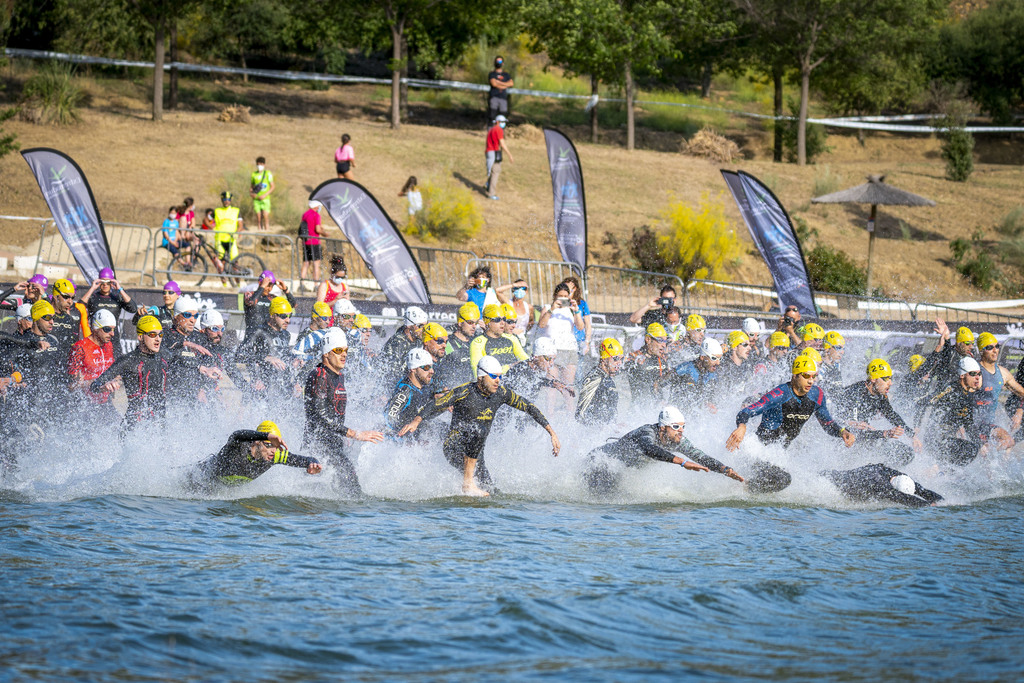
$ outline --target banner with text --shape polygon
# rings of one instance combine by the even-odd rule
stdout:
[[[554,227],[557,241],[563,261],[574,264],[579,268],[581,274],[585,271],[587,263],[587,238],[586,209],[584,187],[580,162],[575,148],[567,136],[556,130],[545,128],[544,133],[552,181],[554,204]]]
[[[802,316],[818,317],[814,304],[813,295],[807,269],[800,246],[788,215],[775,195],[753,176],[741,171],[733,172],[722,170],[722,174],[736,202],[753,239],[771,272],[779,299],[780,311],[791,305],[797,306]]]
[[[343,179],[333,179],[323,183],[313,191],[309,198],[321,203],[352,245],[364,260],[390,302],[430,304],[430,296],[420,268],[396,226],[371,193],[354,181]]]
[[[92,191],[81,169],[71,158],[59,151],[47,148],[34,148],[21,152],[33,172],[59,231],[84,276],[91,282],[97,278],[101,268],[113,268],[113,261],[103,225]]]

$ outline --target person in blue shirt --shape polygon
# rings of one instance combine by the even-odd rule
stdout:
[[[162,228],[162,242],[161,246],[169,251],[172,255],[176,256],[179,250],[183,245],[181,240],[179,240],[178,235],[179,220],[178,219],[178,207],[172,205],[168,210],[168,217],[163,221]]]
[[[483,311],[486,304],[497,303],[510,303],[509,299],[505,293],[497,291],[493,286],[494,279],[488,266],[479,266],[471,272],[464,286],[457,292],[456,297],[461,302],[471,301],[476,304],[479,310]]]

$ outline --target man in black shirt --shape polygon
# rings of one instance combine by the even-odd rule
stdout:
[[[509,98],[507,90],[514,87],[512,76],[503,70],[503,56],[497,56],[494,61],[494,70],[488,74],[488,80],[490,87],[488,98],[488,122],[493,122],[498,114],[509,115]]]

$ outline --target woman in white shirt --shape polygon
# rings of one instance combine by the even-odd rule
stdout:
[[[578,344],[575,331],[586,329],[578,304],[571,296],[568,288],[564,283],[556,286],[552,303],[544,306],[538,324],[538,337],[549,337],[554,343],[557,350],[556,365],[562,368],[562,381],[569,386],[573,385],[578,359]]]

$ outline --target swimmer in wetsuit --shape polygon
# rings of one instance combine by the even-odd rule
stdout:
[[[942,500],[942,496],[919,485],[906,474],[879,463],[850,470],[836,470],[821,472],[822,476],[828,478],[845,496],[858,501],[875,501],[892,502],[909,507],[921,507],[933,505]]]
[[[385,409],[388,434],[394,434],[417,415],[423,407],[434,399],[432,380],[434,373],[433,358],[424,348],[409,350],[407,357],[408,375],[398,383]]]
[[[609,493],[617,487],[621,475],[615,471],[615,460],[630,468],[642,468],[655,461],[679,465],[688,470],[705,472],[714,471],[743,483],[744,478],[727,466],[703,452],[682,435],[686,423],[681,412],[675,406],[667,406],[660,412],[658,423],[641,426],[618,439],[595,449],[588,456],[588,468],[584,476],[586,483],[592,492]]]
[[[188,486],[191,491],[208,493],[218,484],[234,486],[249,482],[259,477],[276,464],[286,465],[305,469],[308,474],[320,474],[322,469],[318,459],[290,453],[282,439],[280,430],[274,422],[267,420],[260,423],[256,430],[238,430],[231,434],[228,441],[217,454],[200,463],[189,473]]]
[[[618,391],[613,378],[621,368],[624,356],[624,349],[617,339],[610,337],[602,340],[599,349],[599,363],[582,379],[574,418],[579,422],[588,425],[610,425],[616,421],[618,412]]]
[[[453,406],[451,426],[443,446],[444,456],[452,466],[463,470],[463,493],[472,496],[488,496],[488,492],[478,486],[474,479],[475,475],[485,486],[492,483],[482,459],[488,434],[496,412],[503,405],[508,405],[529,415],[550,434],[554,456],[558,455],[560,448],[559,438],[538,408],[501,384],[502,364],[494,357],[484,355],[477,366],[477,381],[461,385],[438,396],[432,403],[428,403],[415,418],[398,432],[398,437],[414,432],[424,419],[432,419]]]

